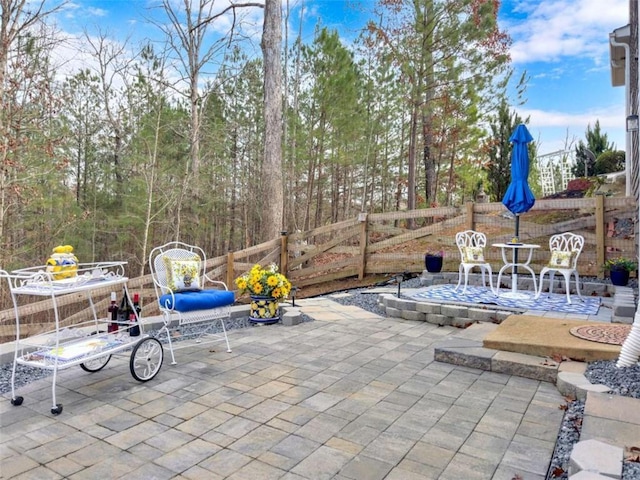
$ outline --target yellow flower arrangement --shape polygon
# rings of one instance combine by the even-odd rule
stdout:
[[[253,295],[258,295],[270,297],[277,299],[287,298],[291,289],[291,284],[284,274],[278,273],[278,268],[274,263],[263,269],[259,264],[255,264],[248,273],[236,278],[235,283],[239,290],[240,294],[247,292]]]

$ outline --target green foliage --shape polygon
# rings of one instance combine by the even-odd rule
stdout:
[[[498,110],[497,116],[491,121],[490,126],[491,134],[488,140],[486,141],[483,149],[486,154],[488,159],[484,169],[487,175],[487,191],[492,201],[501,201],[505,194],[511,179],[511,150],[512,146],[509,140],[515,129],[520,123],[527,123],[528,119],[523,122],[520,116],[509,108],[506,99],[503,100]],[[529,158],[535,158],[535,149],[534,142],[529,143]]]
[[[608,142],[608,136],[606,133],[602,133],[600,127],[599,120],[596,120],[593,130],[588,125],[585,135],[587,141],[587,145],[590,150],[598,157],[602,152],[615,149],[615,144]]]
[[[638,268],[638,264],[635,260],[623,257],[618,257],[607,260],[604,264],[603,267],[604,270],[625,270],[631,272]]]
[[[607,134],[601,132],[599,120],[596,120],[593,130],[589,124],[585,133],[586,145],[581,139],[575,149],[575,163],[572,169],[573,175],[577,177],[584,176],[592,176],[596,174],[595,164],[597,159],[602,152],[615,150],[615,144],[609,143]]]
[[[2,200],[2,255],[23,265],[40,263],[56,244],[72,244],[83,261],[111,259],[126,260],[135,274],[144,270],[148,248],[175,238],[201,245],[212,257],[255,244],[261,230],[263,205],[270,200],[260,173],[263,161],[263,62],[242,45],[220,41],[225,50],[207,52],[194,97],[185,61],[174,47],[165,52],[154,50],[161,42],[143,45],[138,52],[105,36],[86,44],[93,61],[64,79],[48,64],[49,52],[31,37],[25,51],[12,50],[8,85],[17,90],[7,92],[0,115],[17,114],[2,124],[17,130],[1,132],[13,147],[4,161]],[[312,39],[299,38],[285,56],[284,145],[285,218],[288,231],[307,230],[353,217],[361,211],[378,212],[407,208],[412,194],[420,207],[437,203],[455,204],[474,197],[485,180],[481,164],[487,157],[479,147],[489,114],[500,102],[508,74],[507,38],[498,28],[495,2],[464,0],[418,0],[414,2],[385,2],[372,24],[353,45],[345,43],[337,31],[319,27]],[[175,26],[160,29],[180,48]],[[197,115],[200,123],[196,133],[193,120]],[[199,167],[197,176],[192,166],[197,159]],[[195,143],[201,146],[194,160]]]
[[[620,150],[616,151],[608,150],[599,155],[594,166],[594,174],[597,175],[618,172],[625,170],[625,152]]]
[[[302,150],[298,153],[306,159],[305,173],[308,183],[305,193],[310,204],[303,211],[302,225],[306,228],[320,225],[328,219],[332,221],[342,220],[351,207],[345,204],[341,190],[345,183],[353,183],[362,176],[362,165],[366,158],[366,145],[364,139],[368,131],[362,98],[364,94],[364,86],[359,66],[354,62],[353,55],[342,43],[337,31],[319,27],[311,45],[303,47],[301,61],[302,75],[309,78],[308,88],[302,87],[300,98],[300,111],[291,113],[299,115],[303,131]]]
[[[371,22],[368,28],[399,73],[398,80],[404,83],[405,116],[402,120],[408,145],[406,165],[399,164],[406,173],[407,207],[412,208],[413,191],[423,191],[425,204],[434,204],[443,196],[448,203],[454,201],[458,195],[453,191],[459,180],[456,174],[456,167],[474,156],[478,145],[466,139],[478,139],[478,122],[495,104],[507,76],[507,53],[508,37],[499,30],[497,22],[497,4],[493,2],[477,2],[469,0],[419,0],[412,2],[381,2],[382,8],[376,14],[381,20],[377,23]]]

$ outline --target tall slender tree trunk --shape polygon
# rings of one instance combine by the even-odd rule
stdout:
[[[422,60],[424,68],[424,79],[420,78],[423,83],[424,99],[422,110],[423,161],[424,165],[426,182],[425,189],[427,205],[429,207],[437,201],[436,178],[436,170],[432,150],[434,141],[433,128],[433,106],[435,91],[435,75],[434,71],[435,67],[433,56],[434,41],[433,37],[434,33],[432,29],[425,28],[424,32],[425,37],[424,41],[425,47],[423,51],[424,56]],[[433,0],[427,0],[425,3],[425,12],[424,17],[425,27],[429,25],[435,15]]]
[[[157,107],[158,111],[156,118],[154,131],[153,144],[150,151],[150,163],[149,167],[145,173],[147,177],[147,192],[145,216],[141,258],[140,276],[144,275],[147,258],[147,249],[149,242],[151,229],[155,213],[154,208],[154,199],[157,174],[159,147],[162,114],[163,110],[163,100],[160,96]]]
[[[13,187],[16,180],[14,176],[14,170],[11,165],[18,160],[12,157],[16,149],[9,146],[13,143],[20,144],[23,139],[17,139],[11,126],[14,113],[15,94],[11,92],[13,88],[7,78],[9,73],[10,62],[9,53],[16,45],[25,32],[49,15],[62,7],[59,3],[49,10],[45,10],[45,0],[38,0],[31,2],[24,0],[0,0],[0,168],[0,265],[6,265],[6,259],[11,258],[13,250],[12,239],[12,232],[7,231],[7,220],[13,207]]]
[[[281,2],[277,0],[266,0],[265,5],[263,33],[261,45],[264,59],[264,117],[265,121],[264,160],[262,168],[263,185],[266,187],[263,217],[263,235],[265,240],[277,238],[284,227],[283,222],[283,207],[284,203],[283,188],[282,153],[282,72],[281,65],[282,19]]]
[[[308,180],[306,190],[305,213],[304,215],[303,230],[309,230],[311,227],[311,203],[315,187],[316,165],[319,164],[318,157],[317,146],[312,149],[311,156],[308,162],[307,175]]]
[[[231,202],[229,234],[228,245],[227,244],[228,251],[232,251],[235,246],[231,243],[235,237],[236,233],[236,225],[233,219],[237,217],[238,204],[237,192],[235,188],[231,188]],[[236,125],[231,134],[231,156],[234,165],[238,165],[238,138]],[[237,185],[238,180],[237,179],[238,172],[237,168],[232,168],[232,185]]]
[[[298,224],[299,213],[297,206],[297,194],[300,182],[299,175],[296,175],[297,169],[297,120],[292,123],[292,131],[290,136],[289,149],[289,161],[290,165],[289,178],[291,184],[289,190],[288,200],[290,207],[290,221],[297,230]],[[295,68],[295,72],[293,88],[293,104],[291,110],[293,112],[299,112],[299,106],[300,79],[301,61],[302,31],[303,20],[304,5],[302,4],[300,8],[299,30],[296,45]]]
[[[410,199],[412,194],[411,190],[414,190],[413,195],[415,198],[415,166],[418,138],[418,107],[415,103],[412,107],[410,126],[409,138],[408,161],[407,165],[408,169],[408,197]],[[396,209],[400,209],[400,198],[398,198],[396,204]],[[414,209],[410,205],[410,200],[408,199],[408,210]],[[398,196],[400,196],[400,184],[399,182]],[[411,182],[412,179],[414,183]]]
[[[199,75],[197,71],[194,71],[191,80],[190,97],[191,115],[190,144],[190,152],[191,168],[196,179],[197,179],[200,166],[200,107],[199,102],[200,102],[198,89]]]

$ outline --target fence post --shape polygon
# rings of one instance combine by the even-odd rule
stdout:
[[[367,213],[361,212],[358,216],[358,220],[360,223],[360,262],[358,278],[361,280],[364,278],[366,270],[366,259],[367,237]]]
[[[469,230],[474,230],[475,228],[474,217],[474,202],[467,202],[466,205],[466,221],[467,219],[466,225],[467,223],[466,229]]]
[[[605,245],[606,239],[605,229],[604,200],[604,195],[598,194],[595,198],[595,227],[596,249],[596,264],[598,270],[597,277],[601,279],[604,278],[604,273],[601,268],[605,261],[605,255],[606,249]]]
[[[282,274],[286,276],[288,273],[288,232],[284,230],[281,231],[280,264],[280,270]]]
[[[235,277],[234,270],[234,252],[228,252],[227,257],[227,287],[233,290],[235,290],[235,288],[231,288],[230,286],[234,286],[234,281]]]

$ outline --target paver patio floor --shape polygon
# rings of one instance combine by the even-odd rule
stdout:
[[[275,325],[231,331],[232,354],[220,346],[178,350],[176,367],[170,364],[165,350],[165,363],[154,380],[140,384],[129,375],[129,355],[116,357],[101,371],[89,375],[77,367],[59,372],[57,395],[65,410],[58,416],[51,415],[51,379],[42,379],[18,390],[25,404],[14,408],[6,397],[0,404],[0,477],[16,479],[235,479],[354,479],[358,480],[467,479],[544,479],[563,414],[564,399],[550,383],[433,362],[434,345],[459,329],[380,317],[358,308],[340,305],[326,298],[297,301],[313,321],[294,326]]]

